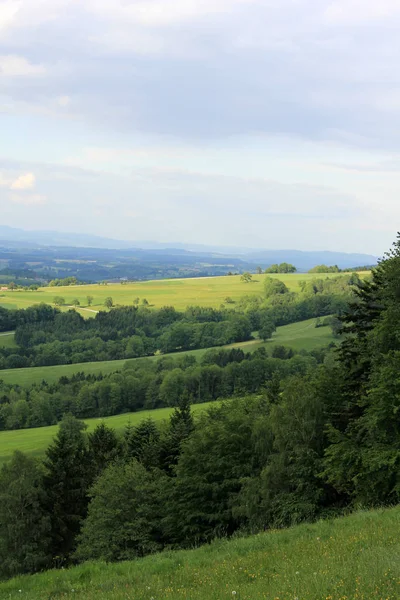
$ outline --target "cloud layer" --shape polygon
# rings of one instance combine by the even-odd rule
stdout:
[[[120,211],[118,238],[131,235],[169,240],[191,239],[193,227],[200,241],[234,243],[237,238],[257,238],[257,245],[345,248],[379,252],[393,237],[393,219],[385,220],[394,211],[399,190],[398,171],[393,165],[400,164],[400,89],[398,32],[400,25],[400,3],[394,0],[179,0],[0,0],[0,158],[12,160],[16,171],[10,184],[0,183],[0,202],[7,202],[9,219],[15,224],[17,206],[22,202],[33,211],[46,212],[49,227],[76,221],[75,202],[86,203],[93,219],[85,222],[97,234],[109,223],[107,203]],[[67,164],[77,168],[68,172]]]

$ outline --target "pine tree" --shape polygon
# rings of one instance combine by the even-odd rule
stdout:
[[[12,577],[20,573],[32,573],[40,570],[49,564],[50,520],[44,508],[43,473],[36,461],[20,452],[15,452],[10,462],[2,467],[0,474],[0,578]]]
[[[158,466],[159,462],[159,450],[160,433],[156,423],[153,419],[149,418],[142,421],[139,425],[135,426],[128,425],[125,431],[124,437],[125,447],[125,453],[127,458],[134,458],[144,466],[150,468]]]
[[[167,473],[172,474],[180,456],[183,442],[188,438],[194,429],[194,423],[188,394],[187,393],[180,399],[178,407],[175,408],[170,418],[168,430],[167,430],[161,443],[160,460],[160,465]]]
[[[86,425],[72,416],[68,415],[61,421],[57,435],[46,453],[45,465],[46,471],[44,482],[47,498],[47,507],[50,515],[51,523],[52,552],[57,564],[62,564],[67,560],[75,546],[75,540],[87,511],[88,499],[88,489],[93,480],[93,476],[84,432]]]
[[[88,434],[88,442],[90,458],[93,470],[92,473],[94,477],[99,476],[107,466],[111,462],[115,461],[121,454],[121,448],[117,437],[114,430],[101,423],[95,428],[94,432]]]

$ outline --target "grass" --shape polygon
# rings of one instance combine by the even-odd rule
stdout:
[[[251,352],[264,345],[269,353],[275,345],[284,345],[297,350],[310,350],[327,345],[334,340],[330,327],[315,328],[315,319],[308,320],[277,328],[272,339],[264,343],[260,339],[234,344],[228,347],[240,347],[247,351]],[[39,383],[43,380],[50,382],[55,382],[62,376],[69,376],[82,371],[88,374],[107,374],[122,369],[127,360],[92,362],[69,365],[61,365],[46,367],[37,367],[17,369],[0,370],[0,380],[10,384],[18,384],[24,386],[34,383]],[[207,349],[188,351],[184,354],[191,354],[200,357]],[[155,360],[159,357],[155,356],[148,359]],[[178,356],[184,353],[175,353],[174,356]],[[0,337],[0,344],[5,338]]]
[[[19,577],[0,585],[0,598],[7,600],[43,600],[59,598],[66,600],[195,600],[262,600],[399,600],[400,593],[400,508],[362,512],[333,520],[322,521],[312,525],[305,524],[286,530],[268,532],[245,538],[218,541],[195,550],[167,552],[130,562],[107,564],[97,562],[87,563],[67,570],[51,571],[32,576]]]
[[[17,345],[14,338],[14,332],[3,332],[5,333],[0,333],[0,347],[4,347],[9,348],[17,347]]]
[[[73,299],[77,298],[80,302],[82,308],[77,310],[85,316],[93,316],[93,311],[104,309],[104,301],[106,297],[111,296],[115,304],[124,305],[132,305],[134,298],[147,299],[151,305],[157,308],[164,306],[173,306],[179,310],[183,310],[189,305],[197,305],[219,307],[229,297],[236,301],[245,294],[261,295],[263,291],[263,285],[266,275],[254,275],[252,283],[244,283],[240,281],[240,276],[231,276],[200,278],[162,280],[131,283],[123,285],[119,284],[100,285],[94,284],[81,286],[59,287],[47,287],[34,291],[27,291],[21,290],[0,292],[0,305],[9,308],[24,308],[41,302],[52,304],[54,296],[62,296],[67,304],[71,304]],[[299,291],[299,282],[319,277],[333,277],[341,274],[279,274],[270,276],[282,280],[291,291]],[[85,310],[88,295],[93,296],[93,304],[90,310]]]
[[[53,426],[0,432],[0,465],[10,459],[15,450],[19,450],[30,455],[39,457],[43,455],[46,449],[57,432],[58,425]],[[93,431],[98,424],[102,421],[119,432],[129,423],[135,425],[149,417],[153,418],[155,421],[160,422],[168,418],[173,409],[171,408],[162,408],[153,410],[141,411],[133,413],[127,413],[110,417],[86,419],[85,422],[88,425],[87,432]],[[204,410],[212,403],[194,404],[192,407],[194,413]]]

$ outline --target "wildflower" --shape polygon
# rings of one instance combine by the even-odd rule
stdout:
[[[236,591],[232,591],[232,594],[233,596],[236,595],[237,592]]]

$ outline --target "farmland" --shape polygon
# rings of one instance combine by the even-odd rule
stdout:
[[[0,465],[9,459],[15,450],[19,450],[28,454],[41,457],[57,432],[58,426],[53,426],[0,432]],[[172,411],[171,407],[152,410],[129,413],[108,417],[102,419],[96,418],[84,420],[88,427],[87,431],[91,433],[100,422],[105,423],[119,432],[129,423],[132,425],[136,425],[143,420],[150,417],[156,421],[161,422],[169,417]],[[211,403],[195,404],[191,407],[194,413],[205,410]]]
[[[399,535],[400,507],[357,513],[350,516],[303,525],[284,530],[266,532],[244,538],[214,541],[211,545],[188,551],[166,552],[133,561],[114,564],[91,562],[69,569],[47,572],[31,576],[23,576],[0,584],[0,597],[9,600],[37,600],[60,597],[66,600],[77,598],[81,600],[132,599],[138,600],[163,599],[219,600],[233,598],[240,600],[264,599],[273,600],[383,600],[395,600],[399,598],[400,567],[400,540]]]
[[[300,322],[279,327],[271,339],[264,343],[258,339],[232,345],[228,347],[239,347],[246,351],[251,352],[263,345],[269,352],[275,345],[283,345],[298,350],[310,350],[327,345],[335,340],[329,327],[315,328],[315,318]],[[78,372],[84,372],[88,374],[107,374],[122,369],[126,362],[126,359],[113,361],[93,362],[45,367],[35,367],[20,369],[10,369],[0,371],[0,379],[9,384],[13,383],[25,386],[45,380],[50,383],[56,381],[63,376],[70,376]],[[199,357],[208,350],[201,349],[187,352],[184,354],[192,354]],[[148,360],[156,360],[157,356],[148,358]],[[177,353],[173,356],[178,356],[182,353]],[[0,344],[2,339],[8,339],[0,337]]]
[[[230,276],[202,278],[161,280],[122,284],[69,286],[65,287],[45,287],[35,291],[18,290],[12,291],[2,291],[0,295],[0,306],[7,308],[26,308],[34,304],[43,303],[52,304],[55,296],[64,298],[66,305],[72,305],[74,299],[78,299],[81,306],[78,310],[85,317],[93,316],[96,311],[104,309],[104,302],[107,297],[111,297],[115,305],[132,305],[137,297],[141,303],[145,298],[152,307],[174,306],[178,310],[182,310],[191,305],[218,307],[229,297],[235,302],[245,295],[262,295],[264,281],[267,275],[254,275],[251,283],[242,282],[240,276]],[[299,291],[299,282],[319,278],[331,277],[341,275],[336,273],[330,274],[303,274],[288,274],[268,275],[284,282],[290,291]],[[87,303],[87,296],[93,296],[92,306],[88,310]]]

